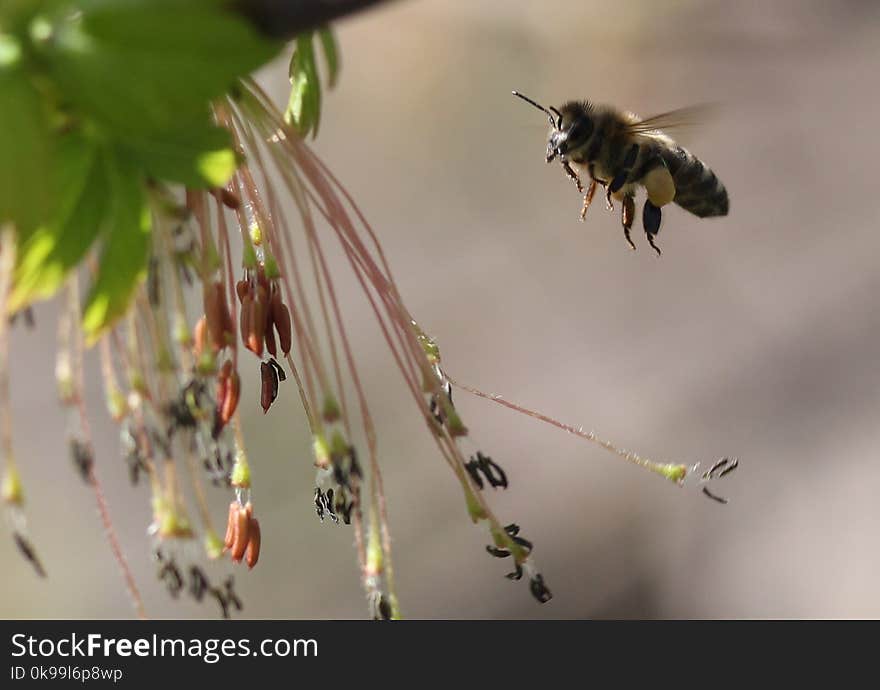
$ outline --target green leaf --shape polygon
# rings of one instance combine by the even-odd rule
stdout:
[[[164,131],[160,134],[147,134],[122,140],[119,145],[141,163],[148,174],[153,177],[183,184],[192,187],[220,187],[225,185],[237,169],[239,161],[232,147],[231,137],[228,131],[209,123],[199,122]]]
[[[46,218],[51,199],[46,183],[52,155],[50,132],[46,113],[40,96],[20,69],[9,38],[5,52],[10,59],[5,65],[0,65],[0,222],[11,221],[19,228],[31,228]]]
[[[290,124],[304,137],[311,132],[316,136],[320,118],[321,98],[321,87],[315,63],[311,32],[301,35],[297,38],[296,47],[291,59],[289,71],[292,88],[287,110],[285,114],[285,120]]]
[[[306,136],[311,132],[313,136],[317,136],[320,120],[322,101],[322,89],[313,46],[314,32],[305,32],[296,38],[296,47],[290,61],[289,74],[292,87],[287,108],[285,112],[285,121],[296,129],[300,135]],[[334,35],[326,26],[317,32],[327,65],[328,75],[327,81],[330,88],[335,85],[339,71],[339,51]]]
[[[339,62],[339,54],[338,45],[332,30],[328,27],[324,27],[318,33],[327,66],[328,74],[327,79],[328,87],[332,89],[335,85],[337,81],[340,67]]]
[[[67,98],[84,112],[123,138],[136,133],[161,131],[182,121],[191,122],[206,116],[209,101],[224,94],[238,78],[254,70],[275,55],[281,44],[263,37],[245,20],[230,12],[220,0],[92,0],[79,2],[83,12],[78,19],[60,21],[55,39],[46,45],[45,54],[50,71]]]
[[[35,14],[57,4],[59,0],[41,0],[37,3],[33,0],[1,0],[0,5],[0,31],[23,34],[29,22]]]
[[[14,311],[36,300],[50,298],[63,283],[69,272],[77,266],[96,239],[106,216],[109,192],[105,170],[94,146],[80,137],[68,136],[61,140],[49,184],[57,190],[58,205],[50,221],[39,226],[32,232],[19,232],[18,262],[15,271],[15,283],[10,298],[9,310]]]
[[[140,176],[130,161],[109,155],[106,160],[106,171],[110,190],[108,221],[103,237],[103,247],[97,275],[92,285],[84,310],[82,325],[88,345],[93,344],[107,328],[126,312],[137,287],[145,277],[150,253],[151,227],[151,218]]]
[[[291,61],[290,71],[291,91],[287,108],[284,117],[286,122],[294,127],[302,136],[308,132],[308,120],[309,114],[307,110],[308,99],[306,92],[309,87],[307,75],[299,65],[298,53],[294,52]]]

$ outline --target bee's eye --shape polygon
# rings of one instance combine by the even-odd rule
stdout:
[[[590,136],[592,128],[590,122],[580,119],[573,122],[569,129],[567,134],[569,141],[575,144],[581,142]]]

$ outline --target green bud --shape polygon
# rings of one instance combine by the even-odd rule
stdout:
[[[488,516],[471,489],[466,483],[462,482],[462,484],[464,491],[468,513],[473,523],[476,523],[483,519],[487,519]]]
[[[341,412],[337,401],[332,394],[328,394],[323,401],[322,412],[322,416],[325,422],[332,423],[338,420],[341,416]]]
[[[258,264],[256,252],[252,243],[250,233],[243,233],[242,264],[243,268],[247,270],[255,270]]]
[[[12,35],[0,33],[0,70],[14,66],[20,61],[22,52],[19,41]]]
[[[240,488],[250,488],[251,484],[251,480],[249,464],[246,456],[243,450],[239,449],[237,453],[235,462],[231,474],[231,483],[233,487]]]
[[[128,411],[127,398],[118,387],[114,386],[107,392],[107,404],[108,412],[114,421],[118,421],[124,418]]]
[[[262,231],[260,227],[257,223],[252,223],[249,228],[249,233],[252,244],[256,247],[261,246],[263,242]]]
[[[315,463],[318,467],[325,468],[329,467],[331,463],[330,449],[325,437],[321,433],[314,435],[313,446],[313,451],[315,458]]]
[[[450,405],[443,405],[447,408],[446,425],[449,432],[452,437],[462,437],[468,435],[468,431],[455,409]]]
[[[264,269],[265,275],[268,280],[275,280],[281,277],[281,273],[278,264],[273,255],[269,251],[267,247],[264,251]]]
[[[341,458],[345,456],[349,453],[350,447],[343,435],[339,430],[334,430],[331,440],[330,449],[331,456],[334,460],[337,458]]]
[[[183,314],[177,312],[175,315],[173,331],[173,337],[178,344],[183,347],[190,347],[192,344],[192,334]]]
[[[655,472],[676,483],[681,484],[688,474],[688,469],[686,465],[678,464],[662,464],[652,468]]]
[[[196,368],[198,373],[203,376],[210,376],[216,373],[217,365],[215,354],[211,350],[206,350],[201,355],[196,363]]]
[[[147,394],[146,383],[143,375],[138,369],[130,369],[128,373],[129,384],[132,389],[143,396]]]
[[[23,486],[17,468],[10,466],[7,469],[2,482],[2,488],[0,488],[0,493],[4,502],[9,505],[22,506],[24,502],[24,497]]]
[[[210,560],[215,560],[222,555],[225,544],[213,530],[209,530],[204,539],[204,545],[207,556]]]

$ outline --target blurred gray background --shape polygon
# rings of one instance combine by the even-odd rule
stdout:
[[[439,343],[450,376],[597,432],[655,459],[692,463],[735,454],[743,466],[717,489],[732,499],[725,507],[624,463],[596,447],[486,401],[458,393],[455,400],[476,444],[505,467],[512,486],[490,496],[502,520],[519,522],[555,599],[542,607],[530,597],[527,584],[504,580],[508,565],[485,554],[486,533],[467,519],[459,487],[430,440],[357,286],[341,267],[337,282],[378,426],[401,603],[409,618],[740,617],[880,617],[880,461],[880,286],[877,181],[880,18],[875,1],[821,2],[811,0],[667,2],[410,0],[338,24],[343,63],[340,86],[327,99],[317,150],[351,191],[380,234],[408,308]],[[96,514],[93,497],[69,466],[64,429],[68,422],[53,398],[54,306],[39,306],[37,331],[13,330],[15,444],[27,487],[30,529],[51,577],[39,582],[6,538],[0,539],[0,617],[129,617],[132,611]],[[584,97],[649,114],[700,102],[722,102],[718,116],[683,141],[717,172],[732,196],[730,217],[702,221],[673,206],[664,215],[660,260],[647,245],[637,220],[635,253],[623,241],[618,217],[595,203],[585,224],[576,222],[581,200],[557,166],[543,164],[546,130],[544,116],[511,97],[514,88],[550,105]],[[264,530],[262,563],[252,572],[217,564],[211,574],[235,573],[249,618],[366,616],[349,529],[317,522],[311,501],[314,477],[304,418],[290,386],[265,418],[252,385],[243,403],[257,509]],[[150,518],[146,489],[129,487],[115,428],[106,417],[94,358],[90,388],[99,475],[149,613],[153,617],[215,617],[214,605],[172,600],[157,579],[145,530]],[[279,104],[287,99],[286,65],[283,59],[260,76]],[[218,521],[229,495],[213,491]]]

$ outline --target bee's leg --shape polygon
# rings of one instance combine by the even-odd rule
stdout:
[[[570,163],[566,161],[562,161],[561,163],[564,170],[568,177],[575,182],[579,193],[584,193],[584,188],[579,176],[575,170],[571,167]]]
[[[583,205],[580,214],[580,220],[584,222],[586,214],[590,206],[598,183],[594,180],[591,180],[583,199]]]
[[[613,210],[613,204],[611,195],[619,191],[626,183],[632,168],[635,163],[639,153],[639,144],[632,144],[624,160],[621,168],[614,176],[606,188],[606,203],[609,210]]]
[[[635,207],[634,198],[631,194],[624,197],[622,204],[622,211],[621,215],[622,219],[622,223],[626,240],[632,249],[635,250],[636,248],[630,237],[630,230],[633,224],[635,215]]]
[[[660,207],[653,205],[650,200],[646,200],[643,209],[643,226],[647,236],[649,243],[659,256],[661,252],[654,242],[654,237],[658,234],[660,227],[662,215]]]

